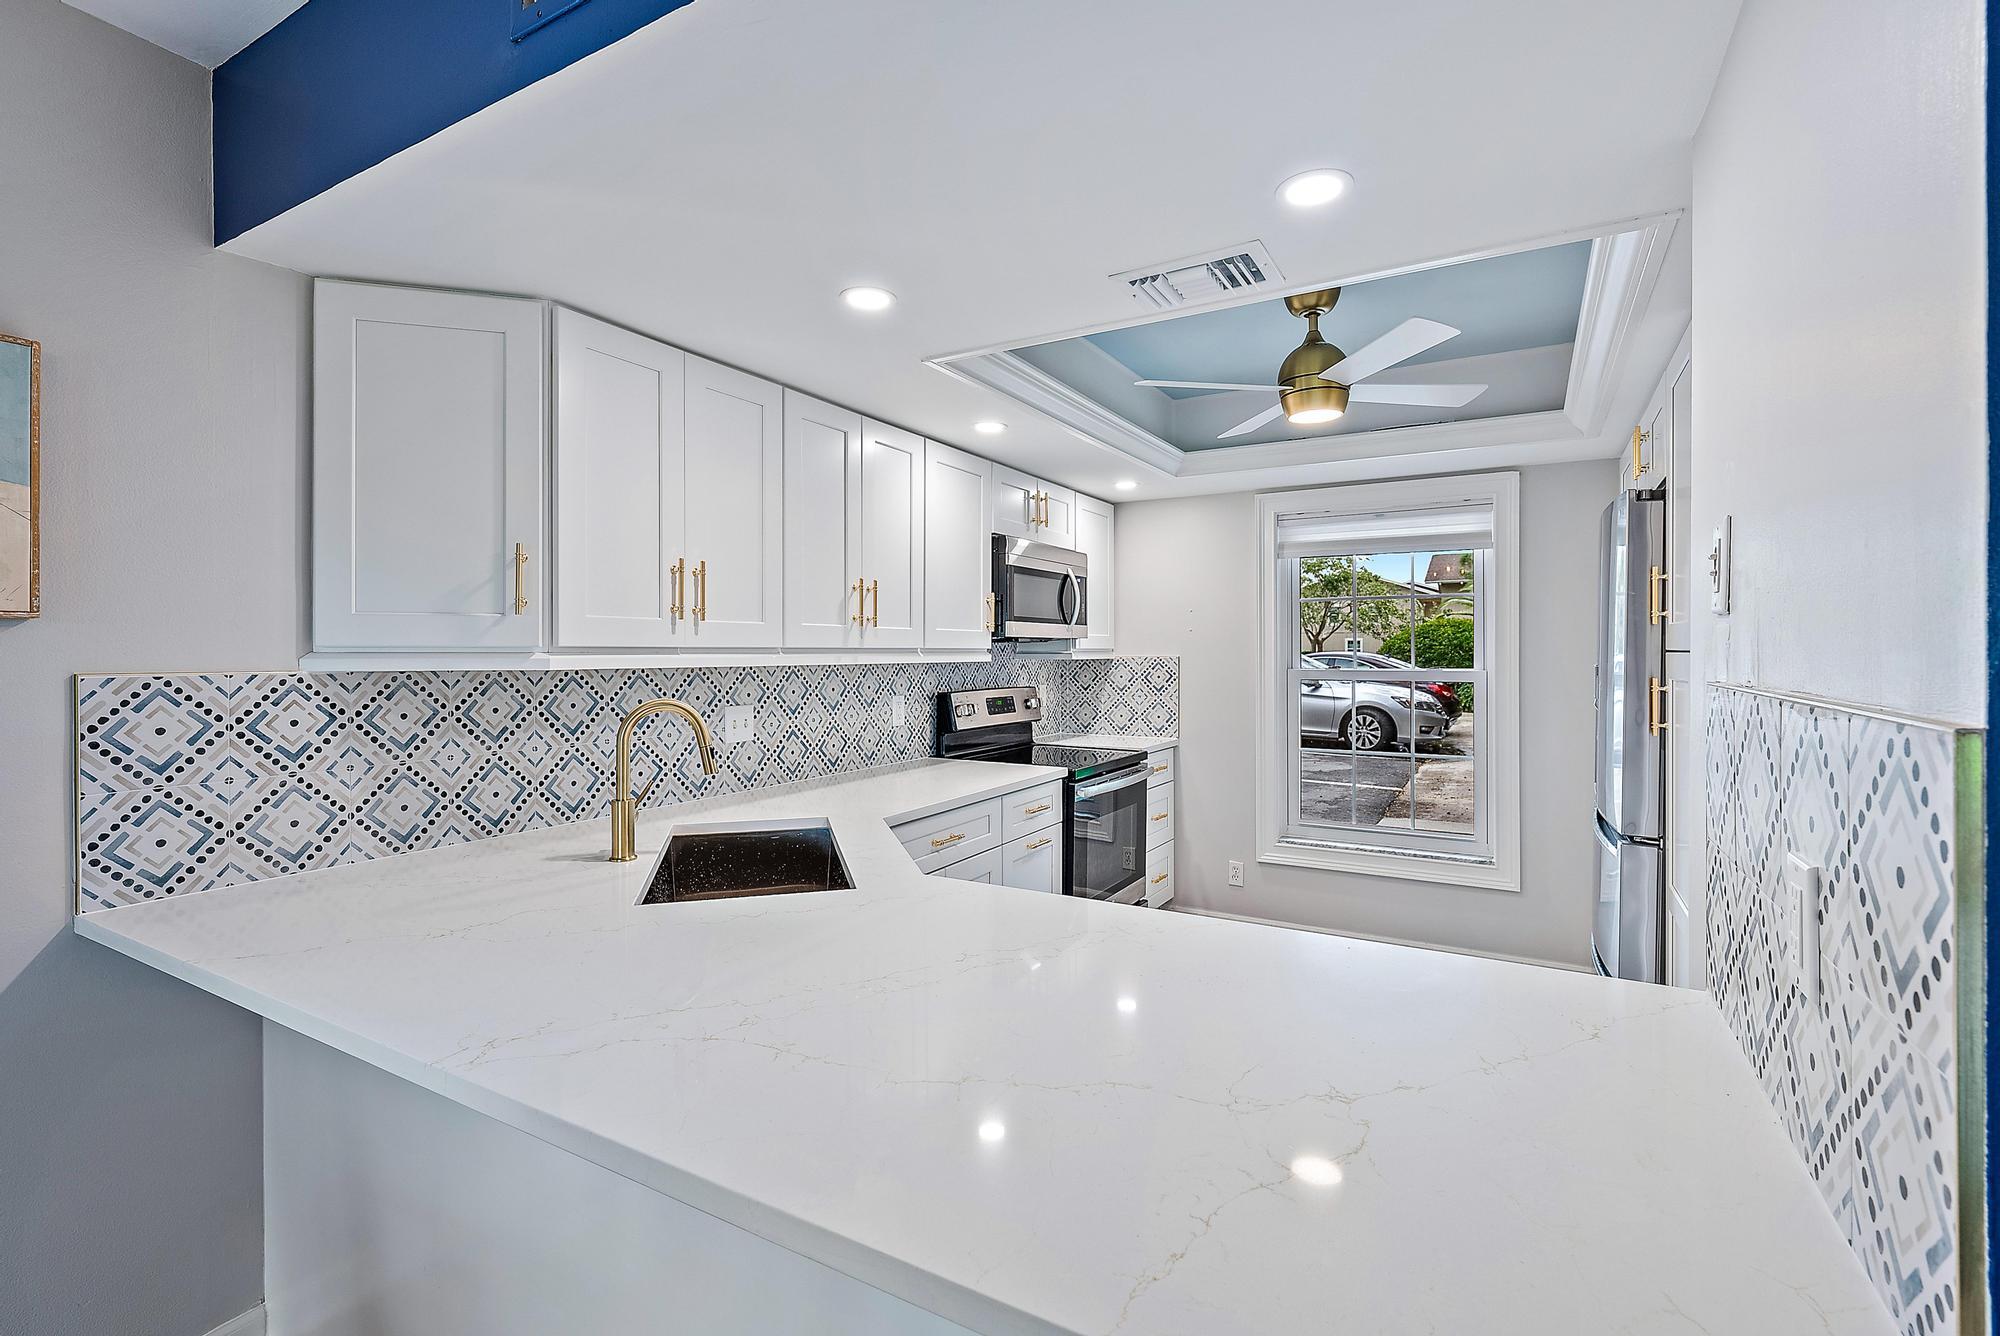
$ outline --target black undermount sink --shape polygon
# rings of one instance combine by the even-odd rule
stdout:
[[[746,822],[680,826],[666,844],[641,905],[849,889],[853,886],[828,824],[823,820],[796,824]]]

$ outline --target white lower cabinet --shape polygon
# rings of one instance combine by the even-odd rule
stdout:
[[[1148,850],[1146,883],[1142,902],[1150,907],[1160,907],[1171,901],[1174,895],[1174,846],[1171,840],[1162,845]]]
[[[1146,880],[1143,889],[1143,903],[1152,908],[1163,907],[1175,897],[1175,883],[1176,775],[1177,771],[1176,750],[1170,746],[1148,752],[1147,859]]]
[[[1061,893],[1062,852],[1059,827],[1051,827],[1038,833],[1022,836],[1006,844],[1001,851],[1001,885],[1046,893]]]
[[[931,872],[931,876],[955,880],[987,884],[1003,884],[1003,851],[999,848],[989,848],[983,852],[950,864]]]
[[[930,875],[1060,895],[1063,863],[1061,781],[1049,781],[1002,796],[896,825],[893,831],[920,868]]]

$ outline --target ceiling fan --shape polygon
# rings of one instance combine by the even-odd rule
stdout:
[[[1284,299],[1292,314],[1305,318],[1309,327],[1305,340],[1283,360],[1276,383],[1263,385],[1140,379],[1135,385],[1163,388],[1258,391],[1278,394],[1280,402],[1217,436],[1223,440],[1253,432],[1283,413],[1294,425],[1311,426],[1332,422],[1344,414],[1350,401],[1458,408],[1472,401],[1489,387],[1483,384],[1363,384],[1357,383],[1455,337],[1461,331],[1437,321],[1412,317],[1351,355],[1324,341],[1316,325],[1319,317],[1332,309],[1341,293],[1338,287],[1293,295]]]

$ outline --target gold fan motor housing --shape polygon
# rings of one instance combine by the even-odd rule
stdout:
[[[1303,343],[1286,357],[1279,372],[1280,398],[1287,419],[1295,420],[1304,413],[1323,421],[1345,414],[1349,401],[1349,387],[1323,377],[1325,372],[1345,358],[1344,351],[1324,341],[1317,328],[1317,317],[1338,298],[1338,288],[1286,298],[1287,304],[1306,317],[1310,329]]]

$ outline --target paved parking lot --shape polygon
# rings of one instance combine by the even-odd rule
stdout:
[[[1301,806],[1304,819],[1375,825],[1386,818],[1399,823],[1410,819],[1411,758],[1407,752],[1356,752],[1308,743],[1301,751]],[[1470,826],[1473,817],[1471,775],[1472,715],[1460,715],[1443,741],[1421,747],[1415,756],[1419,795],[1418,825]]]

